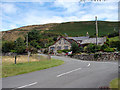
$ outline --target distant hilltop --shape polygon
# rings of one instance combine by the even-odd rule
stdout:
[[[15,40],[19,37],[25,38],[24,37],[24,35],[28,32],[32,30],[40,30],[42,34],[44,32],[56,33],[61,34],[65,34],[65,33],[69,36],[85,36],[86,34],[86,32],[88,32],[90,36],[94,36],[95,34],[95,21],[79,21],[77,22],[70,22],[58,23],[54,23],[39,25],[31,25],[25,26],[18,28],[6,31],[3,31],[2,34],[3,40]],[[118,22],[102,21],[98,21],[98,24],[99,36],[103,36],[110,33],[114,32],[115,30],[118,31],[120,27],[119,25],[118,27]]]

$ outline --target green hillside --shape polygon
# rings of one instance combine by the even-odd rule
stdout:
[[[64,35],[65,33],[69,36],[85,36],[86,34],[86,32],[88,32],[90,36],[94,36],[95,34],[95,21],[80,21],[78,22],[72,22],[56,23],[49,24],[39,25],[35,25],[25,26],[11,30],[2,32],[3,33],[2,38],[5,40],[9,40],[7,41],[12,40],[12,41],[16,40],[19,37],[24,38],[24,35],[26,35],[26,33],[32,30],[39,30],[42,32],[40,33],[48,32],[49,35],[49,32],[55,34],[53,33],[60,35],[60,34]],[[118,22],[112,22],[102,21],[98,21],[99,36],[103,36],[108,34],[114,32],[114,27],[117,32],[119,27],[120,28],[119,26],[118,28]]]
[[[92,36],[95,34],[95,21],[83,21],[79,22],[71,22],[63,23],[59,24],[54,27],[50,28],[53,29],[46,32],[51,32],[64,34],[65,33],[70,36],[82,36],[86,35],[86,32],[90,33],[88,34]],[[117,32],[118,28],[118,22],[110,22],[102,21],[98,21],[99,36],[102,36],[107,34],[110,33],[114,32],[114,28],[115,28]]]

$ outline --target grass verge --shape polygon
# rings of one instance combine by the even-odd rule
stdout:
[[[118,88],[118,78],[115,79],[110,82],[110,88]],[[120,89],[119,88],[119,90],[120,90]]]
[[[60,65],[64,63],[64,61],[53,59],[50,60],[46,59],[42,60],[44,59],[36,61],[24,62],[20,62],[16,64],[12,63],[9,62],[8,64],[5,62],[2,63],[2,77],[5,77],[17,75],[27,73],[39,70],[48,69],[46,68],[54,67]]]

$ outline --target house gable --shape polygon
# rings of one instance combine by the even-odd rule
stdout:
[[[65,37],[61,36],[54,44],[49,47],[50,50],[54,50],[54,51],[66,49],[70,49],[71,47],[71,43],[73,42],[71,42],[67,39]]]

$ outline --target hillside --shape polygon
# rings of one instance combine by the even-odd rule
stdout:
[[[66,33],[70,36],[79,36],[86,35],[86,32],[88,32],[90,36],[91,34],[93,36],[95,33],[95,22],[93,21],[86,21],[88,22],[84,21],[82,22],[74,22],[62,23],[56,26],[57,27],[53,27],[52,26],[53,30],[48,32],[52,32],[61,33],[63,34]],[[112,22],[98,21],[98,24],[99,36],[107,35],[106,34],[114,32],[114,27],[117,31],[118,29],[118,23],[116,22]]]
[[[7,31],[4,31],[3,34],[3,39],[6,40],[15,40],[19,37],[25,38],[24,37],[24,35],[29,31],[34,29],[39,30],[41,30],[41,34],[43,32],[47,32],[58,33],[63,34],[65,33],[70,36],[79,36],[86,35],[86,32],[90,33],[88,34],[92,36],[95,34],[95,21],[81,21],[79,22],[71,22],[59,23],[55,23],[40,25],[34,25],[26,26],[11,30]],[[103,36],[109,33],[115,32],[114,31],[114,27],[116,30],[117,31],[119,27],[118,26],[118,22],[112,22],[102,21],[98,21],[99,36]]]
[[[44,32],[46,30],[50,30],[51,27],[54,27],[58,24],[56,23],[49,23],[51,24],[37,25],[33,25],[25,26],[18,28],[6,31],[3,31],[2,34],[3,40],[10,40],[14,41],[15,40],[19,37],[24,38],[24,37],[26,34],[28,32],[34,29],[35,30],[41,30],[41,32]]]

